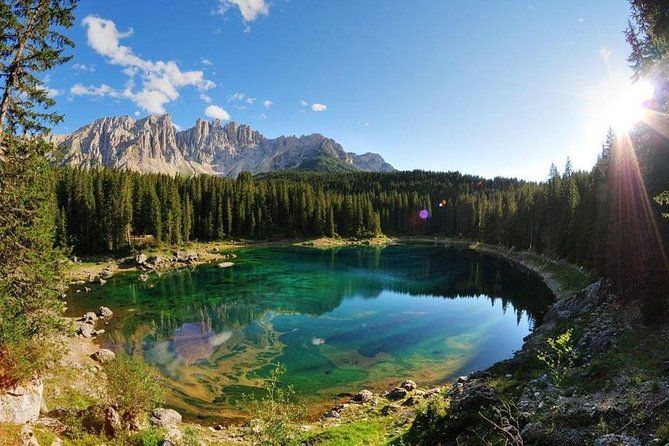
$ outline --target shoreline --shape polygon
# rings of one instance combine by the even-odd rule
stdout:
[[[214,262],[227,252],[251,246],[274,246],[287,244],[318,249],[327,249],[348,246],[385,246],[393,244],[435,244],[473,250],[505,259],[540,276],[555,296],[556,301],[574,295],[577,290],[573,284],[561,282],[555,270],[570,271],[585,277],[584,272],[572,265],[563,264],[526,252],[519,252],[501,247],[456,239],[442,238],[433,239],[417,237],[404,238],[378,238],[373,241],[337,239],[322,239],[291,242],[275,242],[253,243],[248,242],[199,244],[185,250],[198,253],[198,260],[189,266],[194,266]],[[313,421],[305,421],[303,427],[308,431],[333,428],[359,422],[361,408],[356,404],[349,403],[342,393],[342,397],[333,399],[331,404],[319,404],[322,413],[328,406],[335,405]],[[129,259],[134,258],[129,256],[122,259],[111,259],[107,262],[86,262],[76,265],[75,272],[70,271],[70,279],[87,277],[108,267],[111,262],[114,273],[120,273],[137,271],[136,266],[124,267]],[[96,339],[86,339],[73,336],[68,339],[68,361],[62,367],[72,368],[77,362],[77,353],[82,363],[91,363],[90,353],[92,348],[100,348]],[[212,427],[193,420],[185,420],[184,425],[196,430],[205,436],[216,438],[212,444],[232,438],[239,438],[241,426],[235,423],[227,425],[214,432]],[[416,396],[431,391],[431,397],[444,394],[453,382],[449,381],[432,389],[420,387],[416,389]],[[378,412],[377,406],[386,401],[388,392],[373,393],[374,402],[372,409]],[[416,415],[418,406],[403,406],[397,413],[405,417],[412,417]],[[537,331],[532,331],[521,345],[521,351],[533,341]],[[498,362],[485,369],[483,373],[493,370],[513,357]],[[95,374],[104,375],[103,367],[92,365]],[[381,416],[374,412],[374,416],[366,412],[365,419]],[[339,409],[337,416],[328,417],[335,409]],[[182,267],[177,265],[166,268],[170,270]],[[390,402],[394,412],[396,406]],[[384,407],[382,413],[389,411]],[[351,389],[352,393],[360,389]],[[366,407],[365,411],[373,410]]]

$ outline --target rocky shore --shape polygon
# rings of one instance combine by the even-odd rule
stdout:
[[[458,439],[459,444],[491,444],[492,439],[501,439],[512,445],[664,445],[669,438],[669,332],[665,327],[646,328],[642,337],[639,317],[601,280],[582,287],[588,276],[576,267],[538,257],[532,254],[486,245],[465,245],[469,248],[504,257],[538,273],[556,294],[556,301],[546,314],[543,322],[525,340],[523,347],[512,358],[458,379],[451,385],[426,389],[408,379],[382,393],[374,393],[365,389],[340,400],[317,419],[295,427],[295,438],[308,445],[346,444],[443,444],[443,438]],[[34,446],[69,444],[67,420],[62,417],[64,406],[77,407],[78,415],[94,423],[92,431],[102,435],[122,429],[114,408],[105,406],[105,365],[115,357],[112,351],[99,349],[93,338],[102,332],[98,325],[113,316],[113,310],[102,306],[73,321],[71,336],[64,339],[67,353],[49,376],[0,395],[0,417],[19,425],[17,434],[23,444]],[[157,406],[141,429],[158,428],[161,436],[158,443],[166,446],[186,444],[186,436],[204,445],[253,444],[253,428],[237,425],[207,427],[183,421],[178,412]],[[204,262],[203,257],[176,253],[167,261],[139,255],[133,259],[133,268],[148,274],[157,269]],[[563,364],[564,377],[557,381],[555,371],[537,358],[547,352],[559,336],[568,332],[569,363]],[[332,438],[358,438],[362,435],[366,440],[337,443]],[[91,283],[104,284],[106,273],[98,274]],[[120,270],[105,265],[113,275]],[[73,403],[72,394],[82,399]],[[231,260],[218,255],[215,260]]]

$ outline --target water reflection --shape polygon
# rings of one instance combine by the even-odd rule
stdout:
[[[70,312],[77,315],[104,302],[116,312],[102,342],[109,347],[139,352],[172,380],[174,387],[173,405],[193,413],[226,413],[238,395],[260,385],[272,362],[282,362],[287,370],[284,380],[306,395],[330,396],[353,385],[370,385],[411,373],[426,381],[438,381],[468,368],[481,367],[510,355],[534,324],[539,323],[551,298],[549,290],[533,275],[520,270],[505,261],[474,252],[423,246],[394,246],[383,248],[346,248],[323,251],[299,248],[270,248],[242,250],[234,268],[224,269],[207,266],[165,274],[144,284],[131,276],[114,278],[106,285],[82,297],[80,293],[71,299]]]

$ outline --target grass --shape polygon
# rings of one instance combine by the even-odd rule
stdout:
[[[21,433],[21,426],[16,424],[8,423],[0,423],[0,446],[4,446],[17,445],[21,444],[20,431]]]
[[[394,440],[398,437],[396,430],[392,424],[392,418],[387,417],[383,418],[357,421],[327,428],[317,433],[311,433],[303,437],[303,442],[308,445],[329,446],[358,446],[392,444]]]

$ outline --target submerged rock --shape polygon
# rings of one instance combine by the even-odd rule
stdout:
[[[224,268],[228,268],[234,266],[234,263],[232,262],[223,262],[218,264],[218,267],[223,269]]]

